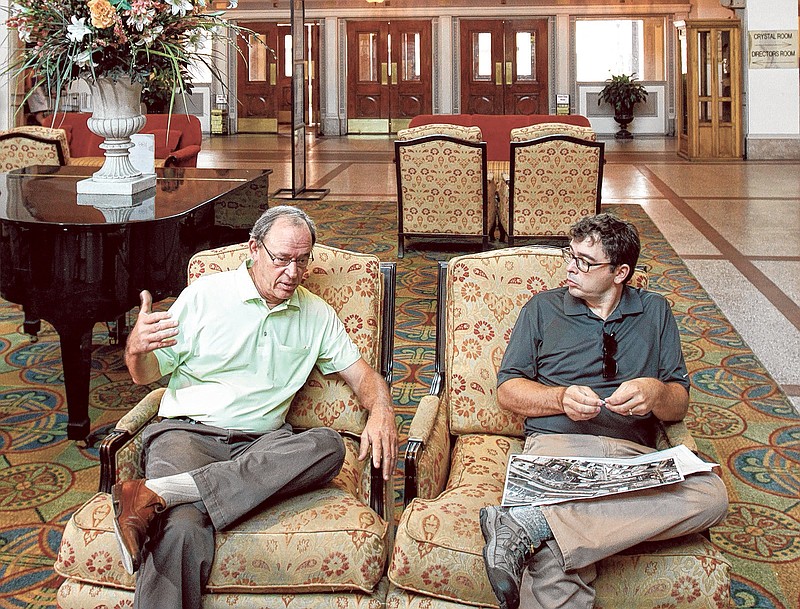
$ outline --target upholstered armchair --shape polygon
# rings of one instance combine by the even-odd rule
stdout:
[[[216,535],[216,554],[203,601],[203,608],[336,609],[372,609],[383,606],[388,586],[384,573],[393,535],[393,482],[385,483],[380,469],[372,468],[371,459],[357,461],[359,439],[368,415],[339,375],[322,376],[315,370],[294,400],[287,419],[297,430],[324,425],[338,430],[344,438],[347,452],[343,469],[331,483],[313,491],[272,504],[242,522]],[[140,431],[155,419],[163,388],[149,394],[122,418],[100,446],[101,466],[100,491],[77,510],[66,525],[55,569],[66,579],[58,591],[58,605],[63,609],[133,606],[135,578],[124,571],[113,531],[113,513],[109,493],[114,481],[142,476]],[[394,263],[380,263],[377,257],[317,245],[304,285],[333,305],[367,362],[391,380],[394,314]],[[189,282],[205,274],[234,269],[249,256],[246,243],[202,252],[192,257],[188,270]]]
[[[60,129],[54,129],[38,126],[20,126],[7,131],[0,132],[0,172],[5,172],[33,165],[64,165],[69,164],[70,156],[65,132]]]
[[[489,221],[493,214],[494,206],[490,207],[486,154],[486,143],[481,140],[480,128],[431,124],[400,131],[395,142],[395,152],[398,205],[398,241],[399,257],[404,257],[405,237],[432,237],[441,240],[450,240],[455,237],[480,239],[483,250],[488,248]]]
[[[592,140],[557,134],[529,139],[530,127],[511,131],[510,172],[499,182],[499,197],[498,214],[501,236],[507,235],[507,243],[511,247],[518,238],[557,239],[566,240],[570,227],[583,216],[593,215],[600,212],[604,154],[604,144]],[[571,126],[577,130],[586,128]]]
[[[481,507],[500,504],[509,455],[523,452],[523,418],[498,408],[496,400],[497,371],[519,311],[534,293],[564,284],[566,272],[560,249],[536,246],[465,255],[439,265],[435,375],[430,394],[422,399],[410,426],[405,462],[405,509],[400,519],[388,575],[391,583],[386,605],[391,609],[452,609],[471,606],[494,607],[498,606],[486,573],[482,555],[484,543],[478,517]],[[596,607],[607,609],[649,609],[666,606],[674,609],[727,608],[729,604],[729,564],[703,535],[691,535],[665,542],[643,544],[597,564]],[[668,425],[660,441],[661,447],[682,443],[697,449],[684,423]],[[640,268],[631,281],[635,287],[647,287],[647,274]],[[696,590],[697,594],[685,594],[686,589]]]

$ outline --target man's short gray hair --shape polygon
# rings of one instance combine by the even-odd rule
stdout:
[[[251,237],[259,241],[263,240],[269,232],[276,221],[280,218],[287,218],[294,226],[307,226],[311,234],[312,242],[312,246],[316,241],[316,226],[312,219],[302,210],[296,207],[287,205],[281,205],[268,208],[255,223],[250,233]]]

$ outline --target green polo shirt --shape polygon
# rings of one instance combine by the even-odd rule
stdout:
[[[688,375],[681,349],[678,330],[668,302],[659,294],[625,286],[619,304],[606,321],[592,312],[583,300],[573,297],[566,287],[545,291],[534,296],[522,309],[513,331],[498,374],[498,385],[512,378],[528,378],[549,386],[581,385],[590,387],[602,398],[608,398],[624,380],[642,377],[656,378],[666,383],[675,382],[689,389]],[[653,446],[658,422],[653,414],[642,417],[621,416],[603,408],[598,416],[587,421],[573,421],[563,414],[526,419],[526,432],[591,434],[628,439],[647,446]],[[618,345],[616,356],[618,372],[614,379],[604,379],[602,375],[602,335],[604,331],[615,335]]]
[[[361,357],[358,349],[348,336],[343,325],[332,308],[320,298],[301,286],[290,299],[270,309],[260,296],[247,270],[247,262],[237,269],[200,278],[185,289],[170,308],[171,317],[179,322],[177,345],[155,351],[162,374],[171,374],[158,414],[165,417],[185,416],[210,425],[249,432],[260,433],[280,428],[295,393],[302,387],[315,364],[324,375],[341,371],[355,363]]]

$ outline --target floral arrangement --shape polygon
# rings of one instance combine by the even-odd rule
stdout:
[[[236,46],[225,34],[227,27],[239,35],[250,30],[229,24],[222,16],[224,11],[207,10],[207,0],[15,0],[10,5],[7,27],[17,30],[20,40],[25,44],[20,60],[9,68],[19,76],[32,74],[48,94],[57,100],[62,90],[72,79],[83,78],[90,82],[103,77],[118,79],[128,76],[132,82],[142,84],[144,90],[165,90],[172,106],[175,94],[190,90],[189,65],[197,60],[206,63],[214,75],[219,76],[208,56],[199,53],[203,42],[217,39]],[[229,8],[235,8],[238,0],[230,0]]]

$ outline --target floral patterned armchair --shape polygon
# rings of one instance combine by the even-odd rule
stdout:
[[[371,460],[357,461],[359,439],[368,415],[339,375],[324,376],[315,370],[295,399],[287,419],[298,429],[325,425],[338,430],[344,437],[346,448],[345,464],[337,477],[326,486],[276,503],[216,536],[216,554],[203,600],[203,608],[358,609],[382,608],[388,587],[384,572],[393,537],[393,483],[384,483],[382,472],[371,465]],[[67,579],[58,590],[58,605],[63,609],[92,609],[133,606],[134,577],[124,571],[113,531],[113,512],[108,491],[117,480],[142,476],[140,430],[155,418],[163,389],[154,390],[122,418],[101,445],[101,490],[75,512],[66,526],[54,570]],[[394,263],[380,263],[377,257],[316,245],[304,285],[333,305],[367,362],[391,380],[394,318]],[[188,267],[189,282],[204,274],[234,269],[249,256],[246,243],[202,252],[192,258]]]
[[[398,206],[398,241],[399,257],[404,257],[405,237],[434,237],[448,240],[454,236],[480,239],[484,250],[488,249],[489,221],[494,215],[494,206],[490,204],[485,141],[481,141],[481,130],[476,127],[431,124],[400,131],[395,142],[395,152]]]
[[[388,575],[391,583],[387,601],[388,609],[453,609],[466,606],[497,607],[497,602],[489,583],[482,556],[484,542],[477,517],[482,507],[500,503],[509,455],[523,451],[523,418],[500,409],[496,402],[497,371],[520,309],[534,293],[564,284],[566,274],[561,253],[557,248],[539,246],[506,249],[458,257],[440,264],[437,315],[436,371],[430,394],[422,399],[410,427],[405,462],[405,508],[398,526]],[[610,557],[597,564],[596,607],[611,609],[652,609],[659,606],[672,609],[719,608],[729,607],[729,564],[704,536],[692,535],[665,542],[642,544],[624,553]],[[661,447],[682,443],[697,449],[684,423],[667,425],[660,443]],[[647,287],[647,274],[639,268],[630,283],[637,287]]]
[[[33,165],[65,165],[70,163],[70,155],[65,132],[63,130],[37,126],[20,126],[7,131],[0,132],[0,172],[5,172]]]
[[[510,172],[500,180],[498,214],[501,238],[506,234],[508,246],[513,246],[516,238],[566,238],[570,227],[583,216],[593,215],[600,212],[604,154],[604,144],[570,135],[548,135],[525,140],[520,138],[529,137],[530,128],[512,130]]]

